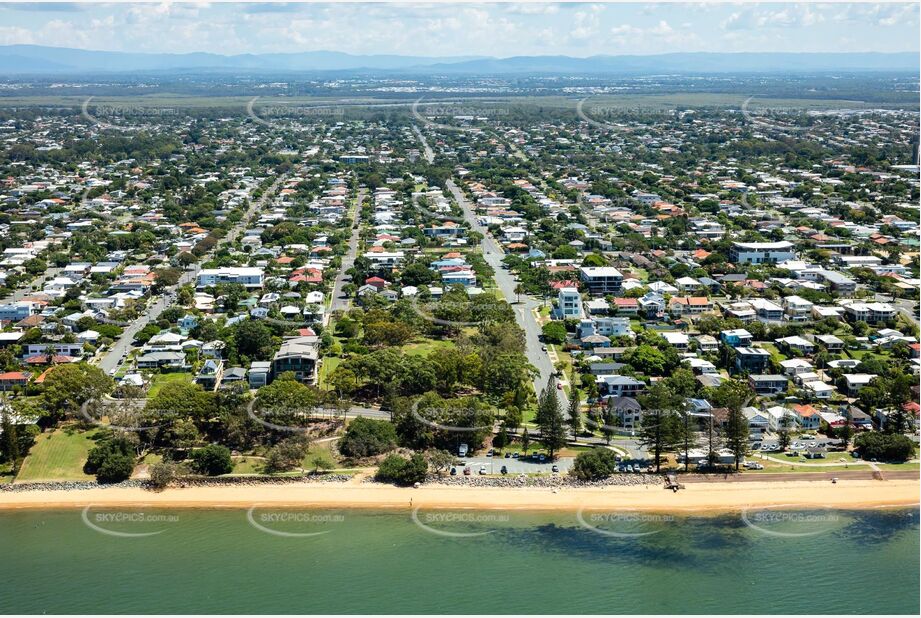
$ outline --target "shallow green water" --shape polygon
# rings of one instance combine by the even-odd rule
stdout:
[[[745,515],[688,518],[630,517],[592,513],[565,515],[419,511],[413,520],[409,512],[332,511],[232,510],[124,511],[95,509],[74,511],[0,513],[0,613],[748,613],[919,613],[919,519],[917,511],[750,513]],[[113,536],[103,531],[132,535],[155,532],[152,536]]]

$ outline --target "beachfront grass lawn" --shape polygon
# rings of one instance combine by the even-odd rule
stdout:
[[[89,451],[95,446],[95,441],[107,433],[98,427],[85,432],[72,427],[64,427],[54,431],[40,434],[25,460],[16,479],[18,482],[52,480],[93,480],[94,476],[83,473],[83,467],[86,462]]]
[[[151,385],[147,394],[147,398],[154,398],[165,386],[185,383],[192,383],[194,376],[191,372],[176,372],[174,373],[169,373],[155,374],[151,380]]]
[[[146,453],[139,464],[146,465],[152,465],[163,461],[163,456],[158,453]]]
[[[305,470],[311,471],[315,469],[315,461],[322,460],[331,461],[337,468],[340,464],[340,457],[337,446],[337,441],[328,441],[326,442],[316,442],[312,443],[302,463]]]
[[[241,456],[236,456],[232,457],[234,466],[232,471],[232,475],[262,474],[265,460],[264,458],[252,455],[245,455]]]

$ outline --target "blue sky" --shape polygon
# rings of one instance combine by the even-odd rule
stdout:
[[[329,50],[360,54],[396,54],[437,56],[468,55],[512,56],[516,55],[561,54],[584,57],[599,54],[647,54],[696,51],[795,51],[818,52],[855,51],[919,51],[919,5],[915,3],[804,3],[792,4],[770,3],[539,3],[426,3],[340,3],[267,4],[255,3],[111,3],[0,4],[0,44],[22,43],[107,50],[181,53],[203,51],[226,54]]]

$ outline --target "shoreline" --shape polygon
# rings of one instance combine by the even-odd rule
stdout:
[[[281,485],[211,486],[172,488],[157,492],[136,487],[77,490],[46,490],[0,493],[0,511],[77,509],[89,507],[132,508],[191,508],[234,509],[258,507],[345,509],[376,509],[380,510],[420,508],[445,509],[572,512],[582,510],[636,511],[666,513],[715,513],[738,512],[750,508],[823,508],[849,510],[910,507],[921,504],[921,484],[916,480],[840,480],[836,483],[803,480],[782,482],[712,483],[691,483],[676,493],[657,485],[632,485],[585,488],[501,488],[431,485],[413,488],[374,484],[290,483]]]

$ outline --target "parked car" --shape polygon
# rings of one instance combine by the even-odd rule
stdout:
[[[512,457],[512,454],[510,452],[506,452],[504,455],[504,458],[508,458]]]
[[[471,475],[471,470],[469,466],[467,467],[465,467],[463,472],[465,476],[466,475]]]
[[[483,465],[479,468],[478,473],[479,475],[483,475],[487,474],[487,469],[485,465]]]
[[[557,473],[559,472],[559,468],[558,465],[553,465],[552,468],[552,472]]]
[[[508,471],[507,466],[503,465],[500,470],[500,473],[504,475],[508,473]]]
[[[512,458],[517,459],[519,459],[519,452],[518,454],[517,452],[512,454]]]
[[[450,470],[450,474],[451,476],[455,476],[457,475],[457,471],[456,467],[452,467]]]

